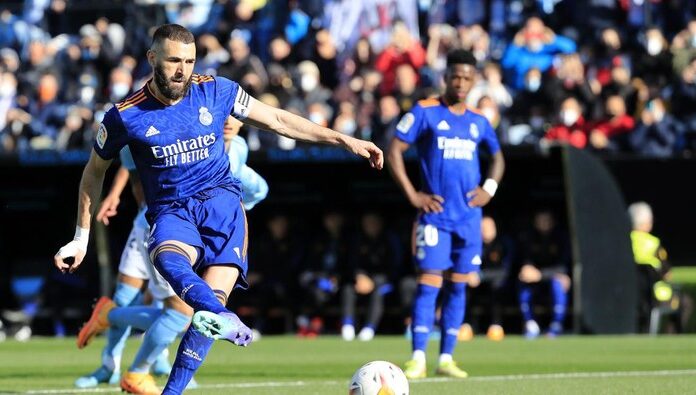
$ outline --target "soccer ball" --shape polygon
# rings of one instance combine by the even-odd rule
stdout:
[[[408,381],[403,372],[398,366],[386,361],[372,361],[364,365],[357,370],[350,381],[349,391],[349,395],[409,395],[409,386]]]

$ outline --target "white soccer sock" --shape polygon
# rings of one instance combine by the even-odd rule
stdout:
[[[424,363],[426,360],[425,352],[422,350],[414,350],[413,353],[412,359]]]
[[[453,359],[451,354],[447,354],[443,353],[444,354],[440,354],[439,359],[439,364],[448,363],[452,361]]]

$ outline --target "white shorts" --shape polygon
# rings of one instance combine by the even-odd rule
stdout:
[[[149,231],[149,229],[141,225],[136,221],[130,233],[119,264],[119,272],[128,276],[145,280],[149,280],[148,287],[154,299],[162,300],[168,297],[177,295],[165,279],[159,274],[150,261],[146,243]]]

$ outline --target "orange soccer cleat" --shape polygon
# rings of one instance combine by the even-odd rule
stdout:
[[[91,341],[93,337],[106,330],[110,325],[108,319],[108,314],[116,305],[109,297],[101,297],[95,305],[90,318],[83,326],[80,331],[77,338],[77,347],[80,349],[84,348]]]

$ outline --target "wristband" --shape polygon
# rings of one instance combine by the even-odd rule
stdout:
[[[89,233],[90,229],[88,228],[82,228],[76,225],[76,229],[75,233],[74,238],[73,240],[78,243],[79,247],[84,251],[87,251],[87,247],[89,239]]]
[[[498,183],[493,179],[491,178],[487,178],[489,179],[486,179],[482,187],[483,190],[485,191],[492,197],[494,196],[496,192],[498,187]]]

